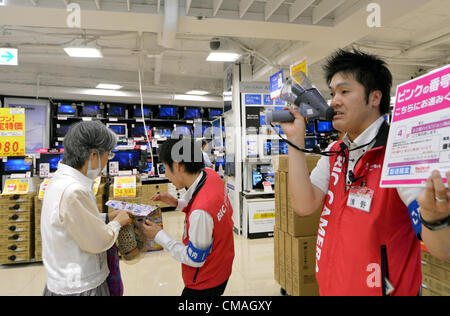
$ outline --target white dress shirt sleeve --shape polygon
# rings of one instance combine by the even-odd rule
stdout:
[[[179,199],[178,202],[177,206],[175,210],[177,211],[181,211],[187,206],[189,202],[183,199]]]
[[[62,196],[59,210],[60,220],[68,232],[77,243],[80,248],[86,252],[96,254],[101,253],[109,249],[115,243],[121,227],[117,221],[112,221],[107,224],[101,218],[95,202],[90,195],[85,189],[81,188],[77,185],[71,185],[65,191]]]
[[[310,175],[310,179],[312,184],[319,188],[325,194],[327,194],[329,185],[330,177],[330,164],[328,156],[322,156],[319,160],[316,166],[312,171]],[[336,143],[334,142],[327,147],[326,151],[330,151],[331,147]]]
[[[210,214],[202,210],[194,210],[191,214],[189,220],[190,225],[189,230],[189,241],[197,248],[203,250],[209,248],[213,241],[212,234],[213,234],[214,224],[213,220]],[[162,230],[155,236],[155,241],[166,249],[174,259],[189,266],[198,268],[203,266],[204,262],[197,263],[190,259],[187,253],[187,247],[181,242],[174,239],[163,230]]]

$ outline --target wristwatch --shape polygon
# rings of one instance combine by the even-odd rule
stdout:
[[[420,213],[419,212],[420,219],[422,224],[430,230],[433,231],[438,231],[447,228],[450,224],[450,216],[441,220],[433,222],[429,222],[425,221]]]

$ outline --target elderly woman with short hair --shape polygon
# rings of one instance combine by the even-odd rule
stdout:
[[[106,296],[110,294],[106,280],[109,273],[107,262],[106,251],[111,248],[117,239],[121,227],[131,222],[130,216],[124,211],[109,214],[109,223],[105,224],[107,214],[100,214],[97,208],[93,188],[93,181],[101,172],[105,166],[117,141],[116,135],[100,122],[92,121],[76,123],[64,137],[64,154],[63,159],[46,190],[43,202],[41,220],[42,250],[43,261],[47,274],[47,282],[44,291],[44,296],[63,295],[90,296]]]

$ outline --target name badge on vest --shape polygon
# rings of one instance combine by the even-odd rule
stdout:
[[[367,187],[351,187],[350,190],[347,202],[347,206],[364,211],[368,213],[369,213],[374,192],[373,190]]]

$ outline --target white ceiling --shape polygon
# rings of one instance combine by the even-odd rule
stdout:
[[[325,58],[338,48],[357,47],[385,58],[393,72],[395,85],[450,62],[450,0],[183,0],[3,0],[0,10],[0,47],[15,47],[19,49],[19,66],[0,66],[0,94],[76,99],[114,101],[134,103],[139,101],[138,70],[142,66],[144,103],[165,103],[208,106],[220,106],[225,64],[205,61],[210,51],[209,42],[214,38],[219,38],[244,54],[240,62],[252,64],[254,81],[268,81],[269,76],[281,68],[288,69],[289,65],[303,58],[307,58],[310,77],[323,93],[328,94],[321,68]],[[70,58],[66,54],[62,47],[84,40],[101,48],[105,58],[99,59]],[[210,95],[203,102],[173,101],[173,94],[182,94],[192,89],[210,90]],[[99,82],[116,83],[124,86],[118,93],[99,96],[94,88]],[[380,4],[381,27],[369,27],[366,20],[373,11],[367,11],[367,6],[372,3]],[[71,13],[66,8],[72,2],[80,5],[80,27],[68,28],[67,19]]]

